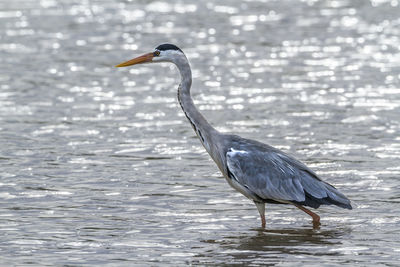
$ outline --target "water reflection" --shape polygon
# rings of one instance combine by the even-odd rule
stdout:
[[[275,229],[265,229],[259,228],[239,233],[233,236],[229,235],[220,240],[209,239],[201,241],[211,245],[217,244],[219,246],[208,253],[196,255],[196,257],[205,259],[209,258],[225,260],[228,262],[232,260],[238,263],[268,263],[268,261],[274,261],[282,255],[289,255],[336,256],[340,255],[340,251],[332,250],[330,248],[341,246],[343,238],[349,237],[351,233],[351,228],[347,228],[323,230],[315,230],[308,227],[302,227],[295,229],[291,228]],[[260,261],[267,259],[267,261]]]

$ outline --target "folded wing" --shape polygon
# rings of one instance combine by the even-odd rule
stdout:
[[[333,204],[345,208],[351,209],[351,205],[349,200],[333,186],[323,181],[312,171],[302,163],[291,157],[276,149],[263,147],[260,149],[253,149],[249,143],[246,148],[240,147],[236,149],[232,148],[226,153],[227,167],[229,171],[235,180],[261,198],[267,200],[271,200],[284,203],[290,202],[317,208],[322,204]]]

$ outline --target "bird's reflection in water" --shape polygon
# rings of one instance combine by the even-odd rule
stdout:
[[[263,228],[250,229],[247,232],[237,233],[237,235],[229,235],[220,240],[204,240],[202,241],[211,244],[217,244],[216,250],[211,251],[206,255],[197,255],[200,257],[217,259],[220,258],[223,262],[230,261],[238,263],[247,263],[263,259],[265,264],[269,263],[273,264],[278,262],[291,255],[337,256],[341,252],[329,249],[333,247],[341,246],[343,238],[351,233],[351,228],[331,229],[327,230],[315,229],[308,227],[294,229],[261,229]]]

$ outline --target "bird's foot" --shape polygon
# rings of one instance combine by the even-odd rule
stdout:
[[[317,219],[319,220],[314,220],[314,218],[312,222],[313,224],[313,229],[319,229],[321,225],[319,218]]]
[[[313,228],[315,229],[318,229],[321,224],[320,221],[320,216],[319,216],[313,212],[300,205],[294,204],[295,206],[306,213],[312,217],[313,221],[312,220],[313,224]]]

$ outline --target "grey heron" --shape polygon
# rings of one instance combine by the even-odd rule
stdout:
[[[187,58],[181,49],[172,44],[160,44],[154,51],[135,58],[117,65],[116,67],[124,67],[142,63],[169,62],[176,64],[181,76],[181,82],[178,88],[178,101],[184,113],[204,147],[215,162],[228,183],[235,189],[254,202],[259,212],[261,219],[261,225],[264,229],[266,224],[265,215],[265,203],[282,204],[292,204],[311,216],[315,227],[320,226],[320,217],[305,207],[317,208],[321,205],[335,205],[343,208],[352,209],[350,200],[333,186],[322,180],[310,169],[300,161],[276,148],[260,142],[235,135],[221,133],[211,126],[195,106],[190,93],[192,78],[191,69]]]

